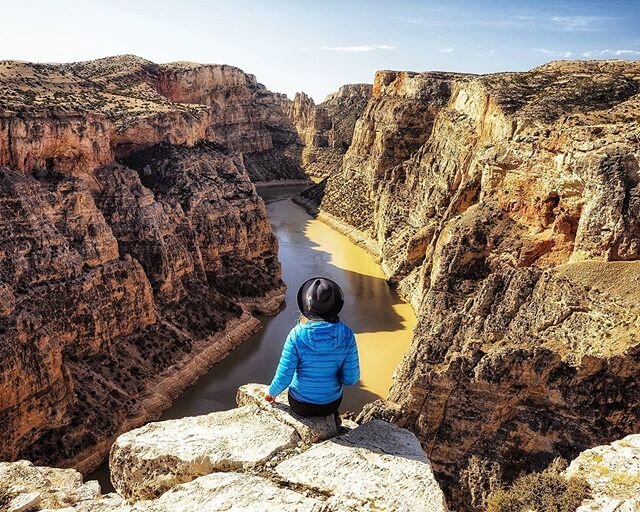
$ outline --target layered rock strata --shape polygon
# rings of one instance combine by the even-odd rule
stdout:
[[[41,475],[52,469],[35,467],[25,462],[0,464],[0,474],[8,476],[0,484],[0,494],[9,503],[38,498],[46,510],[85,511],[157,511],[194,510],[201,507],[208,511],[237,510],[320,512],[390,511],[447,512],[444,496],[433,476],[428,459],[414,435],[408,431],[378,420],[336,431],[325,441],[306,443],[291,425],[301,423],[284,402],[276,410],[256,401],[257,394],[266,392],[266,386],[251,384],[238,391],[238,396],[251,403],[232,410],[196,417],[150,424],[120,436],[113,447],[110,459],[111,477],[119,494],[95,495],[82,491],[81,481],[74,480],[57,489],[53,480],[48,483]],[[331,418],[305,419],[310,430],[322,431]],[[83,485],[94,488],[93,481]],[[66,477],[71,480],[77,472]]]
[[[72,465],[86,472],[98,466],[117,434],[156,418],[180,392],[261,326],[251,312],[275,313],[284,297],[275,239],[263,203],[256,193],[247,169],[259,178],[282,178],[302,176],[290,150],[298,139],[282,107],[283,98],[270,92],[236,67],[183,64],[160,65],[127,56],[66,65],[45,65],[0,62],[0,363],[0,460],[28,459],[38,464]]]
[[[248,172],[253,180],[305,179],[299,164],[301,147],[297,133],[286,113],[288,99],[283,95],[270,92],[252,76],[233,66],[200,64],[181,62],[159,65],[141,58],[129,55],[69,64],[34,64],[0,60],[0,163],[21,171],[52,167],[69,174],[85,174],[86,170],[110,163],[118,157],[161,143],[192,145],[203,140],[223,145],[230,152],[243,155]]]
[[[491,489],[525,471],[542,468],[558,455],[570,459],[583,450],[640,430],[640,298],[637,285],[640,281],[640,176],[637,165],[640,152],[640,65],[636,62],[555,62],[527,72],[479,76],[433,73],[377,72],[372,97],[358,122],[340,171],[305,193],[299,201],[377,253],[389,278],[411,302],[420,317],[411,348],[399,368],[389,400],[369,407],[362,418],[383,417],[417,433],[455,507],[480,507]]]
[[[288,111],[289,116],[296,128],[303,146],[301,161],[306,173],[314,177],[323,178],[338,171],[342,164],[342,160],[351,143],[356,122],[364,110],[371,95],[372,88],[371,84],[349,84],[343,86],[336,92],[329,95],[322,103],[315,105],[313,99],[303,93],[297,93],[289,106]]]

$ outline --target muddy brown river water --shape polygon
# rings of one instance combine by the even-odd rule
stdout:
[[[172,419],[234,408],[236,389],[247,382],[269,383],[275,370],[285,338],[299,316],[295,297],[299,285],[308,278],[321,275],[331,278],[341,285],[345,294],[345,305],[340,319],[355,331],[360,356],[361,380],[357,385],[345,388],[341,410],[359,411],[366,403],[386,395],[392,382],[393,372],[408,347],[415,322],[415,317],[411,306],[403,301],[387,285],[380,267],[371,255],[344,236],[306,213],[303,209],[289,199],[305,187],[264,187],[258,191],[267,203],[267,211],[274,231],[279,241],[279,257],[282,264],[283,279],[287,285],[286,302],[277,316],[263,318],[264,328],[241,345],[225,359],[214,367],[192,387],[185,391],[163,415],[161,419]],[[99,479],[105,493],[109,489],[107,469],[105,465],[89,477]]]

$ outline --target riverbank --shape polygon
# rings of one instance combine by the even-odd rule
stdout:
[[[274,180],[272,181],[259,181],[253,182],[254,186],[258,189],[271,188],[294,187],[301,186],[312,186],[315,182],[311,180]]]
[[[300,206],[289,199],[299,191],[295,187],[268,187],[260,191],[267,203],[267,212],[279,245],[279,256],[282,266],[282,277],[287,286],[284,301],[278,307],[276,316],[261,318],[264,326],[243,343],[238,344],[231,352],[183,392],[160,416],[161,420],[176,419],[232,409],[235,405],[235,394],[237,389],[248,382],[270,383],[277,365],[286,335],[297,322],[299,315],[296,300],[296,294],[299,284],[316,275],[323,275],[339,282],[344,289],[347,299],[341,318],[356,334],[360,354],[362,379],[357,385],[345,388],[342,411],[358,412],[367,403],[387,396],[395,369],[408,347],[415,319],[411,306],[405,302],[387,285],[382,270],[370,253],[325,223],[312,217]],[[108,470],[105,465],[91,478],[97,478],[108,489]]]
[[[346,223],[337,217],[327,212],[323,211],[311,202],[298,195],[292,197],[292,201],[302,207],[313,217],[327,225],[345,236],[355,244],[364,249],[376,259],[376,262],[381,263],[381,257],[379,249],[375,241],[360,230]]]
[[[239,318],[229,321],[223,331],[197,342],[190,353],[146,384],[144,390],[139,397],[138,406],[139,413],[128,418],[111,437],[103,440],[90,449],[80,453],[76,458],[60,462],[61,467],[73,467],[85,475],[94,471],[102,465],[115,439],[123,433],[160,418],[163,412],[171,406],[177,397],[225,357],[240,344],[248,339],[263,326],[261,321],[250,313],[248,309],[256,310],[263,314],[275,314],[284,299],[284,288],[266,294],[262,299],[253,301],[245,305],[245,310]]]

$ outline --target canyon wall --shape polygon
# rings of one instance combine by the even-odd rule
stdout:
[[[480,76],[438,73],[377,72],[372,97],[358,122],[340,171],[303,194],[299,201],[380,256],[386,274],[416,309],[419,320],[410,349],[400,366],[388,400],[367,406],[361,418],[384,417],[412,430],[419,437],[454,507],[479,508],[493,488],[513,480],[520,472],[541,469],[558,456],[570,459],[582,450],[640,431],[640,222],[640,117],[640,62],[555,62],[527,72]]]
[[[252,312],[274,313],[284,298],[276,245],[263,204],[250,179],[304,178],[296,156],[298,137],[284,110],[283,96],[271,93],[238,68],[180,63],[160,66],[130,55],[81,63],[53,65],[0,62],[0,396],[1,460],[26,458],[38,464],[73,466],[85,472],[98,466],[118,433],[156,418],[183,389],[261,326]]]
[[[288,114],[296,128],[303,146],[301,161],[305,171],[310,176],[323,178],[338,171],[341,167],[344,155],[351,144],[356,122],[364,110],[371,95],[372,88],[371,84],[349,84],[343,86],[336,92],[329,95],[322,104],[315,105],[313,99],[303,93],[297,93],[293,101],[288,106]]]
[[[141,58],[129,55],[76,63],[55,65],[0,61],[0,77],[3,87],[0,97],[0,164],[24,171],[51,166],[71,174],[109,163],[114,159],[163,142],[190,146],[204,140],[224,146],[230,152],[242,154],[250,177],[255,181],[306,178],[299,164],[302,146],[294,126],[287,115],[288,101],[284,95],[269,91],[253,76],[229,65],[206,65],[184,62],[159,65]]]

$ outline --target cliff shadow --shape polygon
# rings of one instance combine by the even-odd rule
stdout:
[[[279,200],[272,195],[267,206],[268,214],[273,230],[279,241],[279,257],[283,272],[283,279],[288,287],[285,301],[297,310],[296,295],[299,286],[306,280],[315,276],[323,276],[335,280],[342,287],[345,294],[345,306],[340,316],[356,333],[386,333],[406,331],[412,329],[415,321],[410,306],[402,300],[383,277],[381,269],[372,256],[335,230],[310,216],[303,208],[293,204],[287,196]],[[397,311],[402,310],[410,313],[411,321]]]

